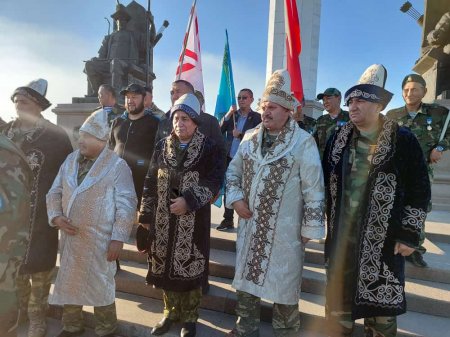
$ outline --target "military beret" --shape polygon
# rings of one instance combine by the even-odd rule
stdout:
[[[423,77],[417,74],[410,74],[406,76],[405,77],[402,82],[402,90],[406,83],[413,82],[419,83],[425,87],[426,87],[426,83]]]

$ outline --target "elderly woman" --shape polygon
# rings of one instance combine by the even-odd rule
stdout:
[[[218,192],[224,175],[225,168],[220,157],[220,151],[213,141],[198,131],[200,108],[198,99],[192,94],[185,94],[177,100],[171,110],[173,129],[171,134],[157,143],[145,181],[139,222],[149,229],[149,270],[146,281],[163,290],[164,308],[164,318],[152,330],[152,335],[161,335],[168,332],[174,320],[183,322],[182,337],[190,337],[196,335],[196,324],[201,296],[201,282],[206,269],[210,222],[210,202]]]

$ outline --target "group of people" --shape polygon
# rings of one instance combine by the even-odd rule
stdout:
[[[253,92],[246,87],[238,92],[238,108],[232,106],[220,122],[203,111],[203,96],[186,80],[176,80],[171,87],[171,108],[164,114],[153,102],[152,88],[131,84],[119,93],[125,97],[125,111],[118,105],[115,89],[107,84],[99,85],[98,96],[101,106],[88,117],[77,133],[78,149],[74,151],[66,131],[44,119],[40,113],[51,105],[46,98],[47,81],[40,79],[16,89],[11,97],[17,112],[17,120],[0,125],[0,295],[0,336],[16,336],[15,326],[29,320],[28,337],[43,337],[46,333],[46,314],[48,303],[63,305],[61,337],[79,336],[84,332],[82,306],[94,306],[97,336],[115,336],[117,325],[114,277],[123,243],[128,241],[133,225],[138,224],[137,243],[139,250],[148,253],[147,284],[163,290],[164,311],[162,320],[152,328],[152,335],[162,335],[168,332],[174,322],[182,321],[181,337],[195,337],[201,297],[207,292],[212,204],[224,186],[225,214],[217,230],[228,230],[234,226],[234,211],[238,216],[235,275],[233,282],[237,297],[236,324],[227,337],[258,337],[261,297],[273,303],[273,329],[275,336],[298,336],[300,327],[299,303],[305,246],[312,239],[325,239],[326,295],[326,325],[329,336],[351,336],[355,319],[364,318],[365,336],[396,336],[397,327],[396,316],[406,312],[405,287],[405,257],[419,267],[427,266],[422,257],[425,217],[430,209],[432,165],[440,160],[450,141],[448,109],[421,102],[427,90],[423,77],[413,74],[406,76],[401,86],[406,106],[381,114],[393,95],[384,88],[388,71],[381,65],[373,65],[364,72],[359,81],[342,96],[339,90],[330,87],[317,96],[328,112],[316,120],[302,114],[301,104],[291,93],[289,72],[277,69],[271,76],[262,95],[259,111],[252,111]],[[54,277],[59,237],[60,264],[52,294],[49,299],[50,285]],[[341,98],[350,111],[341,110]]]

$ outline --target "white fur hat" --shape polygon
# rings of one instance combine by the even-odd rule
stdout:
[[[286,69],[279,69],[274,72],[271,76],[267,84],[264,92],[262,98],[262,102],[267,101],[273,102],[278,104],[292,111],[293,111],[296,105],[296,101],[291,93],[291,81],[289,73]]]

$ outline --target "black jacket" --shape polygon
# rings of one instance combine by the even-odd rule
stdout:
[[[228,157],[230,151],[233,140],[233,136],[234,122],[233,117],[228,120],[222,119],[221,124],[221,130],[222,134],[226,136],[226,150]],[[248,115],[244,125],[241,137],[241,141],[246,131],[255,127],[261,123],[261,115],[257,112],[251,110]],[[236,110],[235,117],[237,122],[240,116]]]
[[[153,154],[156,133],[158,129],[159,121],[151,114],[145,114],[140,119],[134,120],[129,119],[128,112],[124,112],[121,116],[115,119],[112,124],[109,142],[109,147],[122,158],[125,160],[131,169],[136,192],[138,199],[138,209],[140,204],[145,176],[147,172],[151,158]]]

